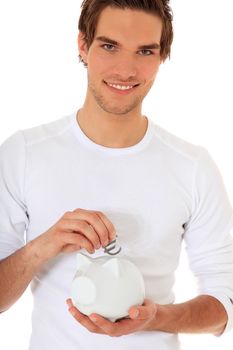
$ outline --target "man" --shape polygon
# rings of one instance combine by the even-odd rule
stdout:
[[[169,56],[172,39],[172,18],[168,0],[152,1],[108,1],[86,0],[82,5],[79,27],[78,45],[81,59],[86,67],[88,76],[88,88],[83,106],[77,113],[49,124],[16,133],[1,146],[0,155],[1,166],[0,181],[1,198],[0,207],[0,275],[0,312],[6,311],[22,294],[30,282],[34,298],[30,350],[63,349],[147,349],[174,350],[179,348],[177,333],[197,333],[206,332],[218,335],[231,329],[233,320],[233,245],[230,233],[233,221],[232,210],[219,172],[206,150],[183,141],[157,126],[147,117],[142,114],[142,102],[152,86],[160,65]],[[85,316],[74,307],[70,298],[70,285],[76,269],[75,260],[76,252],[82,250],[93,257],[105,254],[103,247],[116,238],[122,249],[119,256],[124,256],[136,264],[143,274],[146,290],[146,300],[142,306],[134,306],[129,309],[129,317],[114,323],[96,314]],[[183,238],[185,240],[191,267],[199,282],[199,294],[195,299],[174,305],[173,284]]]

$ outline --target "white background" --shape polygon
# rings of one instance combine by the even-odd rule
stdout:
[[[232,129],[233,108],[232,103],[233,60],[232,39],[233,30],[232,17],[232,0],[182,0],[172,0],[172,5],[175,17],[174,21],[175,37],[171,59],[162,66],[154,87],[145,101],[144,112],[158,124],[175,134],[189,141],[207,148],[217,163],[223,176],[231,200],[233,203],[233,178],[232,155],[233,146]],[[76,45],[77,25],[81,1],[73,0],[20,0],[0,1],[0,142],[17,130],[48,122],[61,117],[77,109],[82,104],[86,87],[85,71],[77,59],[78,53]],[[30,331],[30,315],[32,304],[31,293],[27,290],[23,297],[7,312],[0,316],[0,350],[26,350]],[[217,338],[211,335],[189,335],[181,336],[184,350],[204,350],[205,348],[231,350],[233,341],[233,332],[221,338]],[[185,256],[182,252],[181,265],[177,273],[176,289],[178,302],[195,296],[195,282],[189,272]]]

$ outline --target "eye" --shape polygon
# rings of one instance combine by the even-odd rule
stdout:
[[[101,47],[108,51],[113,51],[115,48],[116,47],[112,44],[103,44]]]
[[[149,56],[154,54],[153,51],[146,49],[139,51],[139,54],[145,56]]]

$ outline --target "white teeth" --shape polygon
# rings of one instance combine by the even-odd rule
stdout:
[[[128,90],[133,88],[133,86],[124,86],[112,84],[108,83],[108,85],[117,89],[122,90]]]

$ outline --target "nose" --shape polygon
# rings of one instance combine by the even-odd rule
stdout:
[[[114,66],[113,70],[116,76],[123,82],[129,82],[134,79],[137,75],[137,69],[135,57],[132,57],[132,54],[125,54],[121,57],[118,57],[117,61],[114,62]]]

